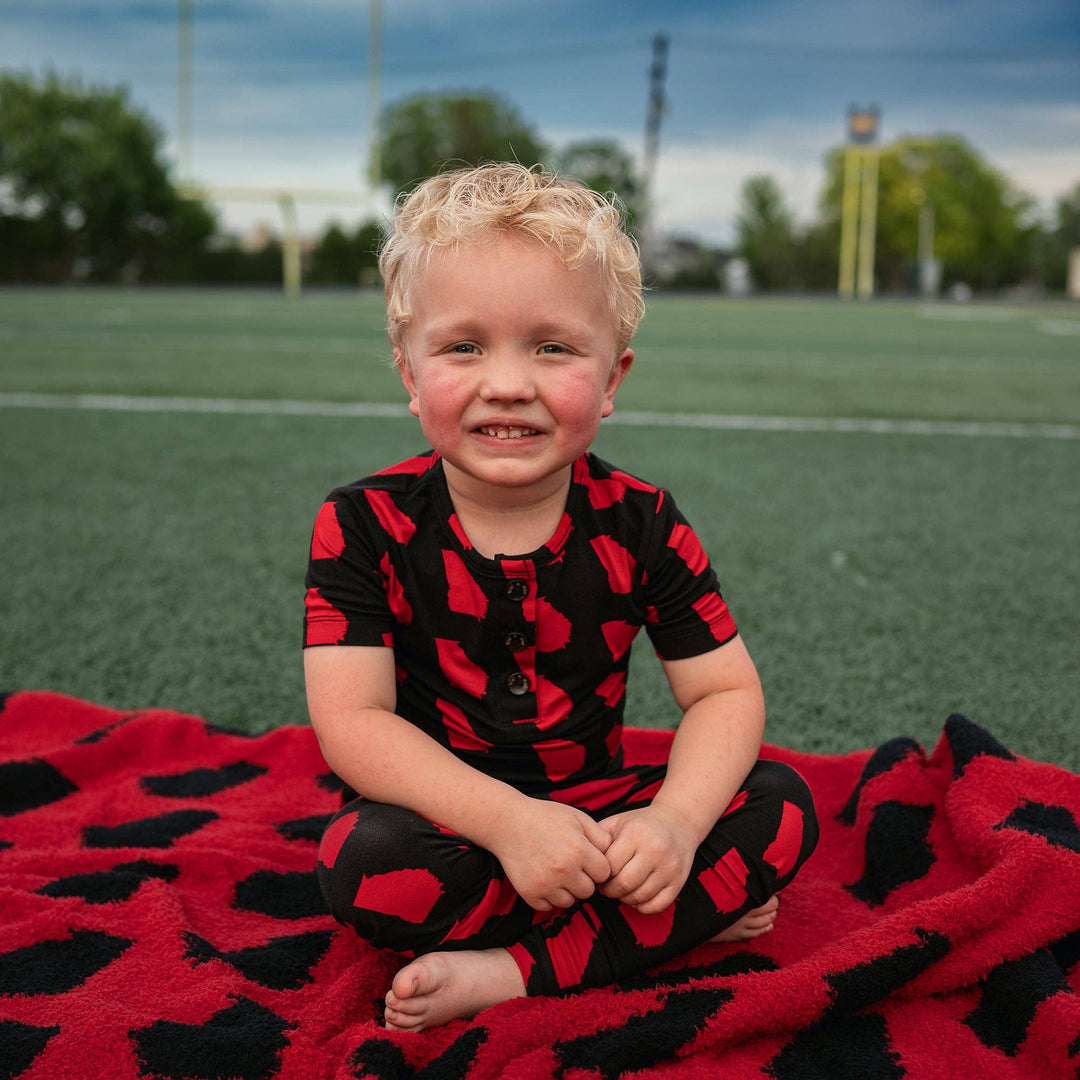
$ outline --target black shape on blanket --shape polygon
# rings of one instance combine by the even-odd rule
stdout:
[[[136,1050],[142,1074],[166,1080],[189,1080],[195,1078],[227,1077],[236,1080],[267,1080],[279,1071],[281,1051],[289,1044],[285,1033],[292,1025],[268,1008],[241,996],[230,1006],[214,1014],[201,1023],[183,1023],[160,1020],[145,1028],[131,1030],[129,1037]]]

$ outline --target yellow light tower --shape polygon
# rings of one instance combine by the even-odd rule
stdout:
[[[875,144],[880,113],[876,105],[864,110],[852,105],[848,114],[848,129],[849,141],[844,152],[844,178],[843,182],[838,292],[842,299],[851,299],[857,294],[861,300],[873,296],[876,231],[879,151]]]

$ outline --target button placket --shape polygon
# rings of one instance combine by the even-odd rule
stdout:
[[[523,604],[519,617],[525,618],[526,612],[524,602],[530,595],[532,584],[528,578],[512,577],[505,582],[504,593],[506,598],[514,604]],[[521,698],[533,690],[532,681],[526,671],[514,670],[509,673],[505,681],[506,690],[515,697]],[[512,653],[517,654],[529,649],[531,636],[520,630],[509,630],[504,637],[504,645]]]

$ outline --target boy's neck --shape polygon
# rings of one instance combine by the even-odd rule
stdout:
[[[526,488],[500,488],[477,482],[444,460],[444,475],[457,518],[474,549],[487,559],[528,554],[543,546],[554,534],[564,514],[572,473],[572,465],[548,478],[544,485],[530,485]]]

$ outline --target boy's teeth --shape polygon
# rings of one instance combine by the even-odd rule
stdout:
[[[527,435],[535,434],[535,430],[514,427],[508,428],[485,427],[480,429],[484,434],[495,437],[501,440],[506,439],[515,439]]]

